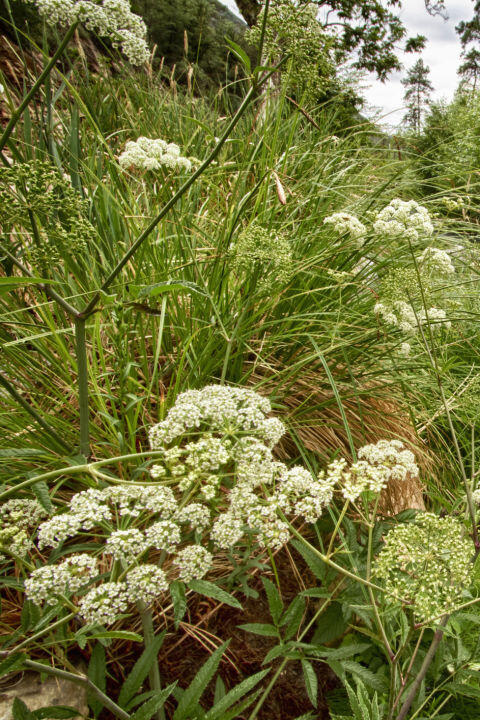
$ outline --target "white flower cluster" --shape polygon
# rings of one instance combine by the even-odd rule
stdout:
[[[163,465],[158,464],[152,467],[152,478],[173,478],[177,481],[179,489],[185,491],[197,485],[206,499],[211,500],[217,495],[223,479],[230,475],[240,480],[244,477],[267,472],[267,482],[271,473],[264,460],[271,457],[270,448],[276,444],[285,432],[285,427],[279,419],[266,417],[271,410],[270,401],[251,390],[217,385],[212,385],[199,390],[192,390],[180,394],[164,420],[151,428],[149,435],[152,450],[163,450]]]
[[[38,605],[45,601],[47,605],[56,605],[59,596],[69,593],[75,594],[98,574],[97,562],[92,556],[86,553],[72,555],[62,562],[56,565],[46,565],[33,571],[29,578],[25,579],[25,590],[28,598]]]
[[[213,556],[207,549],[200,545],[189,545],[179,551],[174,562],[179,570],[179,578],[185,582],[189,582],[190,580],[202,578],[207,573],[211,566],[213,561]]]
[[[119,48],[132,64],[141,65],[148,60],[149,54],[146,38],[147,32],[146,26],[142,18],[131,11],[128,0],[100,0],[96,2],[92,0],[26,0],[34,5],[42,18],[51,26],[60,25],[66,27],[78,21],[84,24],[86,28],[100,36],[111,40],[114,46]]]
[[[137,141],[128,141],[123,152],[119,156],[119,163],[124,169],[134,168],[144,170],[159,170],[162,166],[172,170],[184,170],[188,172],[192,170],[192,160],[182,156],[179,146],[173,143],[168,143],[161,139],[152,139],[145,137],[139,137]]]
[[[449,254],[444,250],[433,247],[427,247],[421,254],[418,259],[420,265],[424,268],[442,275],[447,275],[455,273],[455,268]]]
[[[70,537],[75,536],[80,530],[89,530],[93,528],[112,521],[114,517],[126,517],[133,518],[137,517],[143,512],[157,514],[163,517],[169,517],[177,508],[177,502],[171,489],[167,487],[131,485],[126,484],[110,487],[102,490],[90,489],[79,493],[72,497],[69,506],[70,512],[55,516],[39,526],[38,538],[40,547],[50,546],[55,547]]]
[[[374,312],[381,317],[384,322],[388,325],[399,328],[402,332],[409,333],[414,333],[418,331],[419,326],[430,323],[432,330],[438,330],[442,328],[450,329],[452,323],[447,320],[446,312],[442,309],[433,307],[429,308],[426,313],[424,308],[420,309],[416,315],[410,303],[401,300],[397,300],[390,305],[381,302],[377,303],[374,308]]]
[[[404,481],[408,478],[414,478],[418,476],[419,470],[412,452],[405,448],[402,442],[397,440],[381,440],[374,444],[369,444],[359,449],[358,454],[358,460],[347,467],[347,463],[343,460],[338,460],[331,469],[332,475],[336,477],[341,476],[342,493],[346,500],[353,502],[365,491],[370,491],[378,493],[385,488],[391,479]]]
[[[323,224],[332,225],[336,233],[340,235],[344,235],[348,233],[353,239],[362,239],[366,234],[366,228],[364,224],[359,221],[357,217],[345,212],[339,212],[325,218]]]
[[[466,538],[462,524],[453,517],[440,518],[431,513],[418,513],[414,522],[396,525],[387,535],[384,547],[379,554],[374,565],[374,575],[383,581],[387,590],[412,605],[414,614],[418,620],[424,621],[435,618],[450,611],[462,601],[462,593],[471,580],[473,548],[472,543]]]
[[[396,238],[404,237],[413,240],[417,240],[421,235],[428,236],[432,236],[434,228],[428,210],[413,200],[405,201],[398,199],[394,199],[384,208],[377,214],[376,219],[373,225],[375,232],[379,235]]]
[[[36,500],[30,499],[11,499],[0,506],[0,551],[2,550],[16,556],[24,557],[32,545],[29,534],[27,530],[36,526],[41,519],[45,517],[48,513]],[[5,556],[0,553],[0,560],[3,560]]]

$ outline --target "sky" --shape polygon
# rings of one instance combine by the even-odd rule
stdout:
[[[403,0],[401,14],[402,19],[410,35],[423,34],[428,40],[425,50],[420,54],[410,54],[398,53],[405,68],[400,72],[391,74],[385,83],[378,82],[374,75],[367,75],[363,94],[367,100],[368,108],[367,114],[372,115],[379,113],[385,123],[396,126],[405,114],[403,98],[404,90],[401,80],[405,75],[407,69],[413,65],[417,58],[421,56],[430,70],[430,79],[434,87],[433,99],[438,100],[442,98],[451,99],[458,84],[457,69],[460,63],[461,44],[454,28],[460,20],[472,18],[473,12],[473,0],[445,0],[449,17],[447,21],[438,16],[430,17],[425,10],[424,0]],[[234,13],[239,14],[234,0],[222,0]]]

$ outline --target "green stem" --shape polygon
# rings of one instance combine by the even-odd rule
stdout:
[[[176,204],[197,179],[202,174],[218,155],[222,147],[246,110],[255,94],[255,89],[251,87],[242,102],[217,144],[208,157],[172,197],[157,215],[137,238],[112,271],[102,285],[100,289],[81,312],[81,316],[87,316],[93,312],[101,297],[102,293],[106,291],[111,284],[138,249],[160,222]],[[285,62],[286,56],[273,70],[266,74],[262,80],[264,82]]]
[[[426,654],[419,672],[412,684],[405,700],[397,716],[397,720],[405,720],[405,719],[425,677],[428,670],[433,660],[443,636],[443,629],[439,628],[435,632],[430,646]],[[450,615],[445,615],[442,620],[441,625],[444,628],[448,620]]]
[[[0,493],[0,501],[21,490],[41,480],[49,480],[67,474],[76,474],[84,472],[89,473],[93,469],[114,463],[147,456],[152,458],[163,456],[164,452],[162,449],[157,451],[145,451],[138,453],[128,454],[104,460],[97,461],[80,465],[74,465],[69,467],[65,467],[47,472],[28,479]],[[132,484],[144,485],[144,483],[129,483]],[[111,478],[111,482],[115,482],[115,478]],[[118,479],[117,482],[125,482]]]
[[[69,672],[55,668],[45,664],[29,660],[24,660],[27,667],[40,673],[44,673],[82,686],[89,690],[89,692],[96,696],[103,705],[121,720],[130,720],[130,715],[121,708],[112,700],[106,695],[86,676]]]
[[[88,458],[90,454],[89,419],[88,388],[88,370],[85,331],[85,318],[75,317],[75,324],[76,354],[78,373],[79,411],[80,433],[80,452],[84,457]]]
[[[63,53],[74,33],[78,24],[76,21],[69,29],[54,54],[41,73],[28,93],[27,93],[17,109],[12,115],[0,139],[0,151],[2,151],[6,144],[21,115],[45,80],[49,76],[57,61]]]
[[[144,644],[146,649],[151,645],[155,637],[152,614],[150,610],[143,601],[138,601],[137,604],[142,624],[144,640]],[[149,675],[150,689],[158,691],[162,689],[160,673],[159,668],[158,657],[156,657],[150,668]],[[165,720],[165,712],[162,706],[156,713],[157,720]]]
[[[380,633],[386,652],[389,662],[391,663],[395,655],[389,643],[377,606],[372,587],[368,587],[368,591],[374,614],[377,627]],[[380,498],[379,493],[376,499],[368,526],[367,566],[366,567],[366,579],[370,582],[371,575],[372,553],[374,523]]]

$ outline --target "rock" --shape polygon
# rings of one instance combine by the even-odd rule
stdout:
[[[42,683],[40,674],[32,672],[25,672],[21,677],[17,676],[10,681],[6,680],[0,684],[0,720],[12,720],[12,707],[14,699],[19,698],[32,711],[45,707],[59,705],[72,707],[78,709],[78,717],[88,717],[89,712],[86,700],[86,692],[84,688],[74,683],[61,679],[46,677]]]

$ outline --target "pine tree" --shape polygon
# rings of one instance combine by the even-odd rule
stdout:
[[[420,132],[422,124],[423,114],[430,103],[430,97],[433,87],[428,77],[430,72],[429,67],[425,65],[421,57],[408,72],[406,78],[402,80],[402,84],[406,87],[404,98],[406,104],[407,110],[404,120],[416,133]]]
[[[463,84],[470,84],[474,92],[476,91],[478,82],[480,79],[480,51],[473,47],[470,51],[462,53],[463,62],[458,69],[457,73],[461,76]]]

